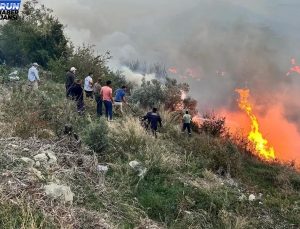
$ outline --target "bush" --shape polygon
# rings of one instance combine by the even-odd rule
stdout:
[[[31,204],[22,202],[21,201],[17,204],[12,203],[14,202],[5,201],[1,201],[0,208],[0,228],[53,228],[57,228],[58,225],[56,225],[47,218],[43,213],[43,212],[36,208],[35,206],[31,206]]]
[[[10,21],[0,26],[1,36],[0,46],[1,52],[0,59],[6,59],[7,64],[21,66],[28,64],[31,62],[37,62],[44,67],[47,67],[49,59],[56,59],[66,55],[68,47],[67,43],[68,43],[63,31],[63,25],[52,14],[51,10],[42,5],[38,5],[38,1],[34,0],[35,1],[26,1],[23,5],[19,20]]]
[[[182,183],[178,182],[174,182],[174,180],[170,179],[170,174],[158,168],[152,168],[148,172],[144,180],[140,184],[137,191],[137,197],[140,203],[143,207],[147,209],[147,213],[152,219],[163,222],[169,224],[175,220],[178,214],[179,208],[179,202],[184,192],[184,188]]]
[[[88,123],[87,117],[78,116],[75,106],[74,101],[67,100],[65,97],[64,86],[56,84],[51,81],[47,81],[41,86],[40,90],[33,92],[18,90],[13,92],[10,101],[5,101],[3,108],[5,112],[5,122],[10,123],[13,127],[12,132],[14,132],[14,136],[18,136],[23,138],[27,138],[35,136],[42,138],[50,138],[56,135],[60,137],[66,124],[71,124],[76,132],[81,132],[85,128],[87,121]]]
[[[91,123],[86,129],[83,134],[83,140],[91,149],[100,154],[107,150],[109,146],[108,129],[107,123],[106,123],[105,119],[100,119],[100,121]]]
[[[216,141],[217,145],[213,147],[210,147],[214,150],[211,150],[210,155],[209,154],[211,161],[209,167],[220,174],[221,175],[229,175],[234,176],[238,174],[238,173],[241,169],[241,155],[236,146],[231,141],[227,140],[223,141],[217,142]]]
[[[225,117],[217,117],[216,114],[212,113],[208,113],[203,116],[206,120],[200,125],[199,130],[199,131],[207,134],[213,137],[220,137],[224,134],[226,133],[225,121]]]

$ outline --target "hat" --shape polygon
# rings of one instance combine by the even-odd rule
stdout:
[[[31,64],[34,66],[39,66],[39,64],[35,62],[36,63]]]
[[[71,72],[78,70],[74,67],[71,67],[70,71],[73,71]]]

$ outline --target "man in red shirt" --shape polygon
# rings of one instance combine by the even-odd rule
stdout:
[[[110,121],[112,120],[112,107],[113,101],[111,83],[112,83],[110,80],[106,82],[106,86],[102,87],[100,92],[100,96],[101,96],[104,103],[105,109],[106,118]]]

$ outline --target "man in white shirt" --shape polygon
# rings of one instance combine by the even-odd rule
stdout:
[[[30,89],[35,90],[39,89],[38,88],[38,83],[40,80],[37,67],[40,66],[36,63],[33,63],[31,68],[29,69],[28,73],[28,77],[29,85]]]
[[[87,98],[89,98],[93,99],[93,81],[92,76],[93,78],[93,73],[89,73],[89,74],[85,79],[84,84],[84,88],[86,95]]]
[[[190,114],[189,115],[189,111],[186,111],[183,117],[183,125],[182,132],[184,133],[186,129],[188,130],[188,134],[191,135],[191,124],[192,118]]]

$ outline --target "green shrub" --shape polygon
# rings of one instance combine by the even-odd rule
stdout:
[[[58,227],[46,217],[44,216],[42,212],[32,206],[31,207],[29,203],[21,203],[15,204],[11,202],[5,201],[1,201],[0,206],[0,228],[33,228],[31,229],[38,228],[49,228],[49,229],[53,228],[53,229]]]
[[[93,150],[97,153],[101,154],[102,153],[106,150],[108,149],[109,145],[108,131],[108,127],[105,119],[100,119],[100,121],[98,122],[94,122],[88,125],[86,129],[83,134],[83,141]]]
[[[225,140],[226,141],[217,142],[216,140],[217,145],[213,146],[209,156],[210,158],[210,163],[209,167],[213,170],[218,172],[222,174],[223,175],[227,174],[228,175],[235,176],[241,169],[241,155],[236,146],[231,141]]]
[[[179,182],[175,182],[170,179],[169,174],[165,172],[158,168],[153,168],[148,171],[146,176],[139,185],[137,193],[137,197],[140,203],[146,210],[149,217],[155,220],[167,223],[168,224],[175,220],[178,214],[179,206],[178,202],[182,197],[184,189],[183,184]]]
[[[40,88],[40,90],[33,92],[17,90],[12,93],[11,100],[6,102],[4,107],[6,120],[13,124],[14,130],[13,128],[14,135],[24,138],[27,138],[35,136],[43,138],[48,138],[54,135],[60,136],[64,128],[65,124],[69,123],[73,126],[75,131],[80,132],[86,124],[86,117],[79,117],[75,108],[75,103],[66,99],[64,93],[64,88],[60,85],[55,84],[51,81],[46,81]],[[53,132],[49,135],[45,135],[44,132]]]

